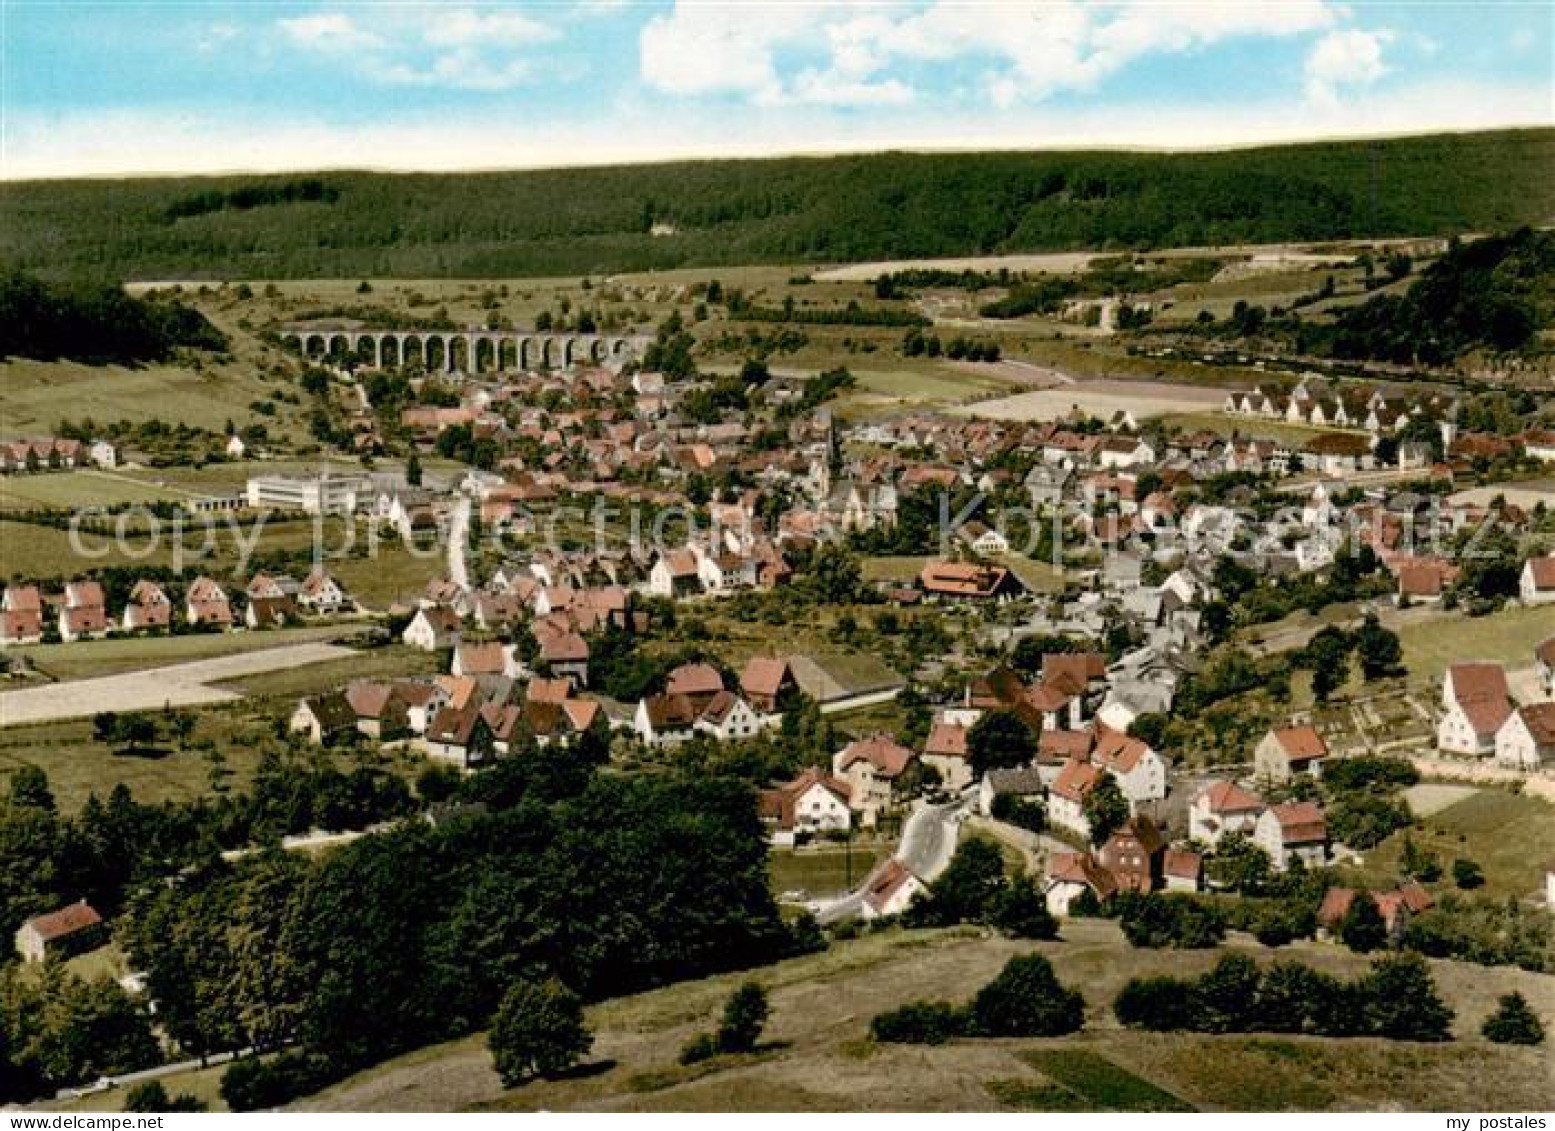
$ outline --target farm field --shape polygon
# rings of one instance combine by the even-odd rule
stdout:
[[[14,359],[0,362],[0,417],[8,434],[33,435],[51,434],[62,416],[77,420],[87,416],[98,422],[129,421],[135,423],[167,420],[169,405],[177,405],[176,421],[220,435],[229,419],[241,427],[258,419],[248,406],[271,395],[277,387],[258,378],[252,364],[214,364],[200,371],[178,364],[155,364],[134,368]],[[284,405],[277,416],[263,418],[266,427],[279,436],[293,430],[301,436],[300,416],[292,416]]]
[[[868,361],[838,359],[847,365],[857,381],[857,387],[839,396],[833,403],[833,410],[844,419],[857,420],[898,411],[929,410],[951,408],[976,399],[1007,392],[1014,385],[994,366],[979,367],[987,372],[972,372],[968,366],[953,367],[948,363],[920,369],[904,363],[902,367],[887,370],[869,367]]]
[[[1039,421],[1058,419],[1078,409],[1090,415],[1107,419],[1117,412],[1130,411],[1136,419],[1174,414],[1199,407],[1220,405],[1224,395],[1215,389],[1161,382],[1136,382],[1099,379],[1083,381],[1053,389],[1029,391],[954,409],[957,414],[1000,420]]]
[[[46,509],[74,509],[112,506],[118,504],[149,504],[159,502],[175,502],[185,497],[182,492],[135,479],[125,474],[88,469],[26,475],[10,475],[0,478],[0,512]]]
[[[1518,987],[1546,1019],[1555,1011],[1555,984],[1534,974],[1444,962],[1432,963],[1441,991],[1458,1012],[1458,1042],[1438,1046],[1266,1036],[1159,1036],[1119,1030],[1107,1006],[1126,979],[1149,972],[1191,975],[1213,964],[1215,952],[1135,951],[1110,921],[1066,921],[1063,942],[1023,944],[970,931],[886,931],[755,972],[771,996],[773,1011],[767,1035],[774,1044],[749,1056],[683,1070],[675,1062],[679,1047],[691,1034],[712,1024],[726,994],[748,974],[724,975],[602,1003],[589,1010],[597,1071],[504,1092],[480,1036],[424,1049],[364,1072],[294,1107],[309,1110],[743,1110],[1016,1110],[1070,1106],[1115,1109],[1174,1106],[1216,1110],[1259,1108],[1478,1110],[1487,1105],[1478,1024],[1499,994]],[[1072,1038],[1041,1041],[959,1041],[940,1047],[875,1045],[866,1036],[870,1016],[920,997],[965,1000],[1012,956],[1036,950],[1049,956],[1062,980],[1082,988],[1087,1000],[1087,1030]],[[1495,1053],[1508,1069],[1496,1079],[1496,1107],[1536,1109],[1542,1097],[1542,1051],[1500,1047]],[[1325,944],[1301,943],[1275,951],[1240,941],[1232,945],[1266,962],[1276,957],[1295,959],[1350,976],[1366,967],[1365,959]]]
[[[1234,434],[1244,438],[1267,439],[1279,442],[1304,445],[1320,436],[1339,433],[1343,430],[1317,428],[1258,418],[1238,416],[1216,411],[1172,413],[1159,417],[1159,423],[1164,427],[1181,429],[1186,432],[1208,431],[1228,436]]]
[[[337,624],[292,627],[258,632],[205,633],[180,636],[146,636],[28,646],[12,649],[14,654],[27,658],[38,671],[57,680],[74,680],[197,660],[202,660],[301,643],[332,640],[362,631],[359,624]]]

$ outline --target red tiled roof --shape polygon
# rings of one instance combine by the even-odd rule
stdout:
[[[894,778],[904,771],[914,755],[912,751],[896,743],[892,737],[881,733],[850,743],[840,754],[837,768],[841,772],[860,760],[871,762],[879,776]]]
[[[1208,799],[1209,810],[1213,813],[1242,813],[1260,811],[1264,806],[1262,800],[1255,794],[1242,788],[1230,781],[1218,781],[1209,786],[1200,797]]]
[[[1289,762],[1300,763],[1320,759],[1328,756],[1329,752],[1325,742],[1315,729],[1308,724],[1276,729],[1273,733]]]
[[[1051,788],[1051,792],[1074,802],[1081,802],[1084,798],[1098,783],[1103,773],[1100,769],[1086,762],[1072,759],[1063,768]]]
[[[959,724],[944,722],[935,722],[932,727],[925,742],[924,754],[948,757],[967,757],[967,728]]]
[[[1287,845],[1319,842],[1327,840],[1326,819],[1321,808],[1315,802],[1289,802],[1273,806],[1271,811],[1280,827],[1282,841]]]
[[[44,943],[54,942],[95,926],[102,922],[101,916],[92,906],[83,900],[55,911],[31,918],[27,923]]]

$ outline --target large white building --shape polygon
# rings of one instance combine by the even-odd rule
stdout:
[[[359,498],[364,497],[370,488],[371,478],[361,475],[334,475],[326,472],[317,476],[266,475],[250,477],[247,483],[247,502],[250,507],[304,512],[312,514],[351,514],[356,510]]]

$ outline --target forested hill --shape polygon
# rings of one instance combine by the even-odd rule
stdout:
[[[1212,153],[1052,152],[876,155],[731,161],[481,174],[417,175],[326,173],[302,175],[33,182],[0,185],[0,259],[54,277],[87,273],[130,279],[400,276],[523,276],[762,262],[818,262],[1088,248],[1134,248],[1502,230],[1555,218],[1555,130],[1544,129],[1286,146]]]

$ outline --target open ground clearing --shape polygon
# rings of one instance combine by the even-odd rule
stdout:
[[[1056,420],[1078,409],[1090,415],[1106,419],[1121,411],[1131,412],[1136,419],[1172,414],[1220,404],[1224,398],[1218,390],[1160,382],[1114,381],[1102,379],[1084,381],[1054,389],[1029,391],[994,400],[986,400],[954,410],[957,414],[1003,420]]]
[[[1112,922],[1068,921],[1061,942],[1028,945],[971,932],[890,932],[835,945],[829,951],[754,972],[772,994],[771,1044],[754,1055],[686,1069],[674,1063],[681,1043],[714,1021],[723,999],[743,975],[721,976],[600,1004],[590,1011],[599,1071],[503,1092],[479,1036],[419,1051],[360,1074],[296,1107],[312,1110],[559,1110],[577,1108],[676,1110],[974,1110],[1183,1106],[1215,1110],[1286,1108],[1480,1110],[1495,1087],[1497,1109],[1538,1105],[1545,1081],[1542,1050],[1497,1048],[1505,1069],[1486,1081],[1478,1025],[1500,993],[1519,988],[1546,1019],[1555,1014],[1555,981],[1522,972],[1433,962],[1439,985],[1458,1013],[1459,1043],[1443,1046],[1304,1038],[1163,1036],[1121,1031],[1110,1016],[1110,1000],[1128,977],[1151,973],[1194,974],[1213,964],[1215,952],[1133,951]],[[1010,956],[1033,950],[1049,955],[1062,979],[1083,989],[1088,1003],[1086,1033],[1062,1041],[961,1041],[937,1048],[874,1045],[865,1034],[875,1013],[920,998],[963,1000],[994,975]],[[1277,951],[1238,942],[1258,959],[1296,958],[1333,973],[1354,974],[1366,960],[1330,945],[1303,943]]]
[[[105,711],[124,712],[152,710],[169,706],[187,706],[217,703],[238,698],[238,694],[212,685],[260,673],[293,668],[352,655],[350,650],[329,643],[313,642],[278,647],[107,676],[10,691],[0,692],[0,726],[6,727],[82,717]]]
[[[294,627],[260,632],[204,633],[181,636],[144,636],[30,646],[10,650],[26,659],[40,672],[56,680],[79,680],[195,660],[201,660],[334,639],[361,631],[358,625],[345,624]]]

